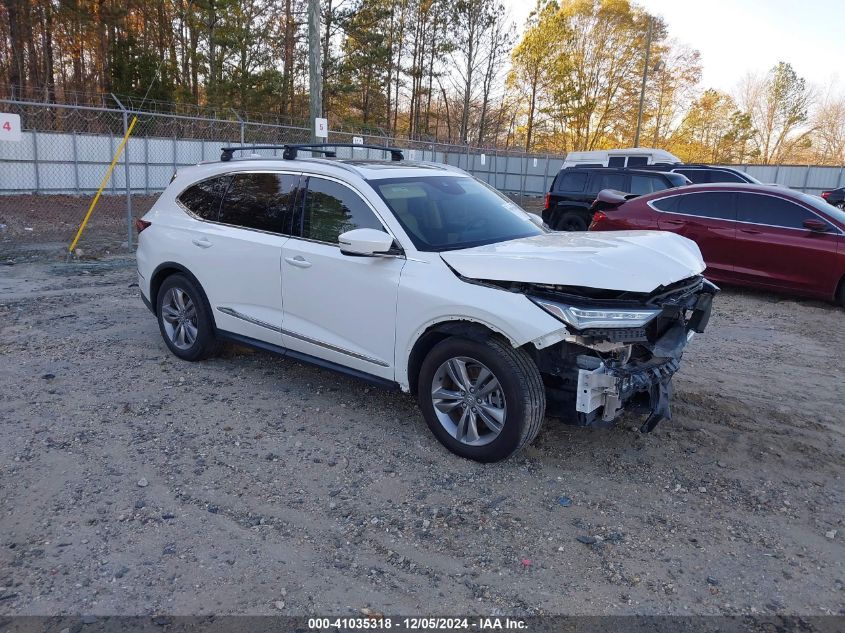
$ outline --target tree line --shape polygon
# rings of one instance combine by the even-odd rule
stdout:
[[[514,25],[500,0],[321,0],[323,108],[333,126],[376,128],[391,136],[541,152],[557,152],[631,146],[635,135],[647,39],[650,43],[640,145],[669,149],[687,161],[845,164],[845,96],[832,85],[824,89],[808,85],[787,62],[779,62],[767,74],[746,76],[731,94],[702,86],[700,54],[673,39],[664,21],[627,0],[540,0],[524,25]],[[0,0],[0,91],[6,96],[45,101],[78,101],[86,95],[113,93],[156,101],[306,120],[308,116],[307,0]]]

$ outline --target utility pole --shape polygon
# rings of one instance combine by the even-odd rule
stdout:
[[[316,119],[322,117],[322,91],[323,85],[320,38],[320,0],[308,0],[308,36],[309,58],[309,82],[311,129],[312,142],[317,143],[321,140],[317,138],[315,129]]]
[[[638,115],[635,137],[634,143],[634,147],[639,147],[640,136],[642,121],[644,101],[650,56],[650,47],[652,38],[653,20],[649,16],[649,21],[643,75],[639,102]]]

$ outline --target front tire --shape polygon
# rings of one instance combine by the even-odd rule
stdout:
[[[174,274],[165,279],[158,291],[156,309],[160,331],[165,343],[173,354],[184,360],[197,361],[214,354],[218,348],[214,333],[214,325],[208,310],[203,292],[192,280],[182,274]]]
[[[485,463],[500,461],[519,451],[538,435],[545,413],[545,394],[539,370],[531,357],[523,350],[515,349],[506,342],[492,336],[483,342],[455,337],[440,342],[430,351],[421,366],[418,385],[418,401],[427,424],[439,441],[452,452],[462,457]]]

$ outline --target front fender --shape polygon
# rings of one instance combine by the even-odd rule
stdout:
[[[398,296],[395,353],[395,380],[405,392],[409,389],[409,359],[415,344],[425,332],[442,323],[462,322],[479,324],[503,337],[516,347],[560,333],[563,337],[567,333],[562,323],[537,306],[522,294],[463,281],[447,268],[409,261],[403,271]]]

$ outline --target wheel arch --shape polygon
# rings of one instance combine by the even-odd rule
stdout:
[[[216,331],[216,321],[206,293],[201,283],[191,271],[181,264],[174,262],[164,262],[156,267],[150,278],[150,301],[154,314],[158,317],[158,293],[161,286],[167,278],[175,274],[182,274],[192,281],[197,287],[201,293],[207,312],[210,316]]]
[[[407,375],[409,392],[416,395],[420,369],[425,358],[434,346],[446,339],[452,337],[460,337],[482,342],[492,336],[500,337],[514,347],[518,347],[512,339],[503,332],[488,323],[477,320],[465,319],[447,319],[428,324],[416,338],[410,349],[407,365]]]

